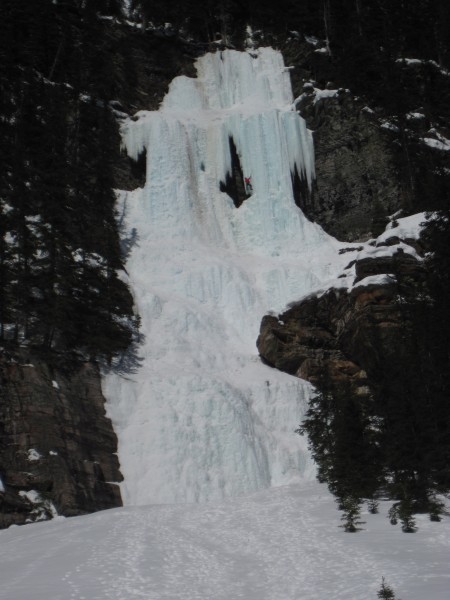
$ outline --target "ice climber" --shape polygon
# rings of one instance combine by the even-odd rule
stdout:
[[[244,179],[245,183],[245,187],[247,195],[248,194],[250,194],[253,190],[251,182],[251,177],[245,177]]]

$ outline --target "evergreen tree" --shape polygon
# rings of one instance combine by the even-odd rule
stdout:
[[[385,579],[386,578],[382,577],[382,583],[380,589],[377,593],[378,598],[382,600],[395,600],[396,598],[395,594],[392,588],[386,584]]]
[[[319,388],[309,402],[308,409],[301,425],[296,431],[299,435],[307,435],[309,448],[313,458],[317,466],[317,477],[319,482],[323,483],[328,481],[332,469],[333,461],[333,446],[334,442],[333,429],[334,403],[329,378],[325,375],[322,380]]]
[[[73,249],[75,279],[72,283],[72,319],[66,342],[85,349],[90,353],[98,351],[109,359],[115,351],[124,350],[131,341],[135,326],[132,297],[127,288],[116,274],[123,266],[115,216],[115,195],[113,190],[112,165],[113,122],[111,113],[106,104],[98,106],[96,100],[90,101],[78,100],[72,136],[74,141],[71,162],[73,169],[72,200],[76,208],[72,221],[79,246]]]
[[[411,501],[409,498],[405,498],[400,501],[398,508],[398,516],[401,522],[402,527],[402,531],[406,533],[414,533],[417,529],[415,520],[413,516],[413,506]]]
[[[13,299],[14,329],[14,341],[22,341],[28,338],[31,332],[31,327],[35,319],[35,305],[36,293],[32,281],[36,275],[35,262],[38,246],[35,224],[39,218],[39,209],[36,191],[38,183],[34,169],[34,158],[40,151],[40,134],[42,130],[42,115],[45,107],[38,104],[42,94],[43,83],[31,77],[25,77],[17,89],[14,132],[15,143],[12,150],[9,199],[11,204],[10,217],[10,234],[13,276],[11,294]]]
[[[391,524],[396,525],[400,519],[402,527],[402,531],[406,533],[411,533],[416,532],[417,529],[415,520],[413,516],[413,505],[410,498],[404,496],[400,501],[393,504],[389,510],[388,515]]]
[[[305,418],[297,433],[308,435],[309,445],[312,455],[318,466],[318,480],[327,483],[331,492],[340,498],[353,497],[373,497],[381,482],[383,465],[380,451],[377,441],[379,433],[372,423],[367,400],[360,399],[350,385],[334,386],[329,375],[325,374],[318,386],[320,391],[310,402]]]
[[[0,279],[3,294],[0,303],[0,338],[47,349],[79,349],[94,357],[102,355],[108,359],[129,345],[137,325],[130,292],[116,274],[123,266],[116,223],[112,156],[117,140],[117,127],[107,103],[127,84],[123,62],[110,59],[116,37],[108,34],[109,22],[99,18],[98,12],[121,18],[122,3],[115,0],[81,2],[77,0],[39,0],[39,7],[23,0],[5,1],[0,7],[0,121],[2,170],[0,174]]]
[[[430,520],[435,522],[439,522],[442,520],[441,517],[445,510],[445,506],[443,502],[439,500],[434,496],[429,497],[428,507]]]
[[[359,499],[353,496],[346,496],[346,497],[339,499],[339,507],[343,512],[341,519],[343,524],[339,527],[343,527],[345,532],[349,532],[353,533],[362,530],[358,526],[366,522],[360,520],[361,516],[360,508],[361,502]]]

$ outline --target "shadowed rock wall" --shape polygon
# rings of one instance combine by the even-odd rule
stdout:
[[[122,480],[117,457],[117,441],[110,420],[106,417],[98,367],[91,363],[71,363],[70,368],[49,364],[35,356],[22,353],[11,355],[3,352],[0,358],[0,475],[4,490],[0,495],[0,527],[6,527],[13,523],[19,524],[55,516],[55,510],[59,515],[72,516],[122,505],[118,482]]]

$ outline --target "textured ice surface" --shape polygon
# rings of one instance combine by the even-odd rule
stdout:
[[[294,433],[303,414],[311,386],[261,364],[255,345],[262,316],[271,310],[276,311],[335,277],[349,259],[336,253],[340,244],[306,219],[294,203],[290,175],[294,166],[309,182],[314,178],[313,140],[302,119],[292,109],[291,83],[280,53],[267,47],[253,54],[230,51],[208,54],[197,61],[198,78],[176,77],[158,112],[142,112],[124,124],[123,145],[132,158],[147,149],[147,175],[145,188],[120,194],[119,205],[127,231],[137,230],[137,240],[126,265],[145,337],[140,350],[143,361],[138,371],[125,376],[109,374],[103,383],[109,411],[119,438],[119,457],[125,480],[121,487],[125,504],[211,501],[312,477],[314,470],[303,439]],[[219,189],[231,165],[229,136],[233,137],[245,175],[251,175],[254,193],[238,210],[229,196]]]

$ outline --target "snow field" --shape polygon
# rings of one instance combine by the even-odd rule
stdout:
[[[338,527],[340,514],[325,487],[314,482],[299,484],[265,490],[223,503],[146,506],[110,510],[86,516],[16,527],[0,532],[0,600],[250,600],[376,600],[383,576],[399,598],[406,600],[447,600],[450,587],[450,522],[431,523],[425,515],[417,517],[419,528],[416,534],[405,534],[388,523],[387,515],[388,503],[382,503],[379,515],[363,514],[364,530],[355,534],[348,534]]]

